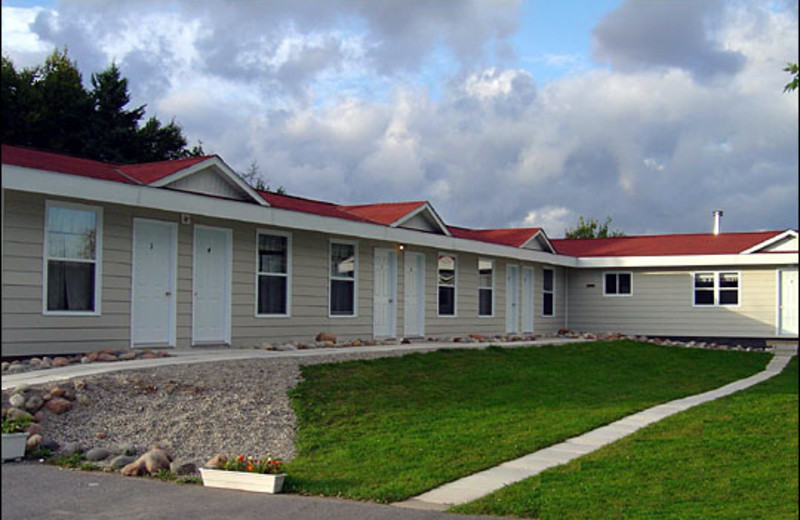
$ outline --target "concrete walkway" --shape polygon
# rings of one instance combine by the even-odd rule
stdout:
[[[484,349],[490,346],[510,348],[529,346],[560,345],[588,341],[580,338],[548,338],[533,341],[465,343],[450,343],[428,342],[392,345],[349,347],[315,348],[290,351],[274,351],[255,349],[215,349],[167,350],[171,357],[112,362],[97,362],[89,364],[75,364],[57,368],[2,375],[2,391],[22,384],[37,385],[110,372],[175,365],[221,361],[260,358],[300,358],[343,355],[357,353],[426,352],[442,349]]]
[[[679,399],[647,409],[581,435],[495,467],[449,483],[403,502],[393,504],[402,507],[438,511],[443,511],[453,506],[471,502],[506,486],[536,475],[549,468],[561,465],[629,435],[650,424],[703,403],[724,397],[762,382],[780,373],[797,351],[797,345],[775,347],[774,356],[764,371],[704,393]]]

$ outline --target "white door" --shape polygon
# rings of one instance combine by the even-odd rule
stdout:
[[[534,332],[534,272],[532,267],[522,267],[522,288],[521,303],[522,325],[522,332]]]
[[[134,219],[133,228],[132,302],[131,307],[131,346],[175,346],[175,333],[176,297],[175,293],[177,253],[176,244],[177,226],[173,223],[142,219]]]
[[[229,229],[196,226],[194,240],[193,310],[193,344],[219,344],[230,343],[230,289],[231,255],[231,233]]]
[[[404,259],[404,337],[424,337],[424,294],[425,260],[424,254],[411,252],[406,252]]]
[[[506,333],[519,333],[519,267],[515,265],[506,265]]]
[[[780,271],[780,286],[779,309],[780,318],[779,333],[781,335],[798,336],[798,270],[796,269],[785,269]]]
[[[374,288],[373,311],[373,331],[375,337],[395,337],[396,324],[396,254],[394,250],[376,249],[374,259]]]

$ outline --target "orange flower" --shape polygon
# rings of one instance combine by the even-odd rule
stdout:
[[[253,465],[248,465],[248,471],[252,472],[254,467]]]
[[[243,455],[239,455],[236,460],[239,462],[243,462],[244,458],[244,456]]]

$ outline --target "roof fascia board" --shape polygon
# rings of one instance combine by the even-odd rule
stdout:
[[[751,254],[763,249],[786,238],[791,237],[797,238],[798,233],[793,230],[788,230],[784,232],[741,252],[740,254]]]
[[[540,236],[542,237],[545,243],[549,249],[551,253],[556,254],[556,252],[554,248],[547,237],[545,233],[542,232],[542,230],[538,230],[537,232],[520,246],[520,248],[526,248],[529,244],[535,240]]]
[[[451,234],[449,230],[430,204],[427,201],[416,209],[400,218],[391,224],[389,225],[394,228],[399,227],[422,212],[427,211],[444,235],[451,236]]]
[[[228,166],[218,157],[215,156],[195,164],[149,184],[153,187],[164,187],[181,179],[189,176],[213,166],[215,166],[225,175],[226,179],[238,187],[243,191],[255,202],[263,206],[269,206],[269,204],[261,197]]]
[[[659,267],[704,267],[727,266],[774,265],[790,265],[798,263],[798,255],[794,253],[770,253],[766,254],[743,255],[739,254],[709,255],[643,256],[619,257],[581,257],[577,259],[577,268],[623,268],[646,267],[654,268]]]
[[[2,186],[7,189],[117,204],[245,222],[261,226],[272,226],[289,229],[310,230],[336,235],[392,242],[410,245],[505,258],[569,267],[576,267],[575,257],[564,256],[469,240],[400,228],[393,228],[381,225],[335,218],[250,204],[189,193],[63,174],[2,164]]]

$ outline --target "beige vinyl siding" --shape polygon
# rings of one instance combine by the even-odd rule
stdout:
[[[4,221],[2,331],[3,352],[4,356],[72,352],[80,353],[105,348],[127,348],[129,341],[130,317],[130,227],[124,224],[129,218],[120,209],[83,201],[84,204],[103,207],[103,237],[101,293],[101,315],[93,316],[43,315],[43,253],[45,202],[44,196],[7,190],[5,194]]]
[[[575,330],[594,332],[623,332],[621,333],[671,336],[770,337],[776,334],[776,271],[771,268],[736,268],[717,267],[693,270],[673,269],[624,270],[632,273],[632,296],[603,296],[603,276],[606,270],[574,270],[569,273],[570,281],[569,327]],[[740,306],[699,307],[693,306],[693,272],[727,271],[740,272]]]

